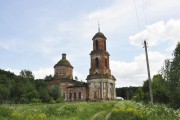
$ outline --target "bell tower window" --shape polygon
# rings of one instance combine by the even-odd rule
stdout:
[[[105,60],[105,67],[108,68],[107,59],[106,57]]]
[[[96,67],[97,69],[99,66],[99,62],[98,58],[95,59]]]
[[[98,50],[98,40],[96,40],[96,50]]]

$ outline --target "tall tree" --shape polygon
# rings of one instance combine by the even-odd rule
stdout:
[[[170,79],[169,83],[170,97],[171,103],[172,103],[174,107],[180,107],[180,43],[179,41],[174,51],[173,55],[174,57],[171,63],[170,70],[170,74],[169,79]]]

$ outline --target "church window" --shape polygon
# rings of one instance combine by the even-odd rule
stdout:
[[[79,92],[79,99],[81,99],[81,92]]]
[[[99,62],[98,58],[95,59],[96,67],[97,69],[99,66]]]
[[[74,92],[74,100],[76,100],[76,92]]]
[[[98,40],[96,40],[96,50],[98,50]]]
[[[105,60],[105,67],[108,68],[107,59],[106,57]]]
[[[72,97],[72,93],[69,94],[69,98],[71,101]]]
[[[63,93],[63,97],[65,100],[65,93]]]

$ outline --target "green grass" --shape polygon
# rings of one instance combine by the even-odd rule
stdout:
[[[131,101],[109,101],[105,102],[82,102],[70,103],[48,104],[25,104],[5,105],[0,105],[0,120],[105,120],[105,118],[109,118],[106,120],[176,120],[180,119],[180,110],[176,110],[176,111],[163,105],[146,105],[139,103],[138,103]],[[109,113],[109,117],[107,116]]]

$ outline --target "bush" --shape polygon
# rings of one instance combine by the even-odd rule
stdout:
[[[64,98],[62,97],[60,98],[59,98],[55,101],[58,103],[63,103],[64,102]]]
[[[49,103],[52,104],[56,103],[56,101],[52,99],[52,101],[51,99]]]
[[[113,109],[112,112],[111,116],[111,120],[145,120],[145,118],[143,116],[143,112],[139,110],[132,108],[125,108],[127,109],[119,108],[115,108],[117,109]]]
[[[29,103],[29,100],[26,98],[23,97],[19,99],[19,102],[23,104]]]
[[[12,114],[13,110],[4,106],[0,106],[0,116],[3,117],[8,117]]]
[[[41,103],[41,100],[36,98],[34,98],[30,101],[33,103]]]

